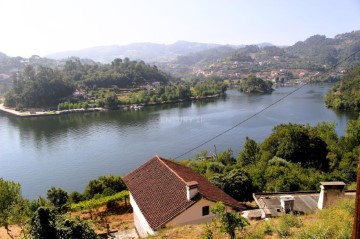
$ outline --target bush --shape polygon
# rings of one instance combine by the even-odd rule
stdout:
[[[266,235],[272,235],[273,231],[273,230],[269,223],[265,223],[263,226],[263,233]]]
[[[125,200],[129,195],[128,191],[122,191],[111,196],[96,198],[95,198],[89,200],[80,202],[76,204],[72,204],[71,206],[71,210],[74,211],[76,211],[86,209],[93,209],[103,205],[105,205],[110,201],[118,201]]]
[[[314,219],[310,222],[304,223],[304,226],[300,229],[295,238],[299,239],[312,238],[351,238],[352,233],[352,229],[354,208],[354,201],[349,199],[345,199],[338,202],[334,207],[322,210],[317,212]]]
[[[73,192],[69,194],[69,199],[71,203],[79,203],[79,202],[84,200],[84,199],[83,195],[76,191]]]
[[[283,223],[289,227],[296,227],[298,228],[302,226],[303,224],[303,223],[300,217],[293,214],[285,214],[280,217],[280,223]]]
[[[99,197],[112,195],[118,192],[120,192],[126,189],[126,186],[120,176],[108,175],[110,176],[101,176],[97,179],[91,180],[88,184],[85,189],[84,196],[88,199],[94,198],[95,196],[99,198]]]

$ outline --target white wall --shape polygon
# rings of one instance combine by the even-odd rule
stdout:
[[[211,210],[208,216],[202,216],[202,208],[205,206],[209,206],[210,208],[216,204],[216,203],[203,198],[200,199],[200,200],[185,211],[180,214],[167,223],[166,226],[175,226],[187,224],[198,224],[208,222],[210,222],[216,215],[211,213]],[[227,208],[228,211],[232,211],[232,208],[228,207]]]
[[[134,218],[134,223],[138,233],[140,237],[147,237],[148,235],[152,235],[156,233],[150,226],[146,220],[132,196],[130,192],[130,202],[132,206],[133,210]]]

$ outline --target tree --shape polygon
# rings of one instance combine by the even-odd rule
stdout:
[[[270,81],[265,81],[260,78],[258,78],[254,75],[249,75],[249,76],[245,78],[240,81],[239,91],[245,92],[248,93],[270,93],[273,91],[272,86],[272,82]]]
[[[107,193],[108,193],[110,188],[114,193],[120,192],[126,189],[126,188],[125,184],[120,176],[110,175],[106,176],[100,176],[98,179],[90,180],[88,184],[85,189],[84,196],[85,198],[90,199],[97,195],[99,195],[103,194],[106,189]]]
[[[252,195],[252,184],[251,179],[247,173],[244,170],[236,168],[228,172],[226,172],[222,174],[215,174],[210,180],[213,184],[220,188],[225,192],[237,200],[243,201],[251,199]]]
[[[105,107],[109,109],[117,109],[118,107],[119,101],[115,93],[111,93],[113,94],[109,94],[105,99]]]
[[[47,199],[56,207],[61,211],[63,211],[64,210],[69,198],[67,192],[61,188],[59,188],[51,187],[47,192]]]
[[[31,239],[81,239],[97,239],[99,238],[91,227],[86,223],[78,220],[74,220],[67,218],[60,214],[57,214],[57,211],[46,207],[40,207],[34,214],[29,223],[30,227],[30,233]]]
[[[237,229],[242,230],[245,226],[249,225],[249,223],[245,218],[241,216],[237,213],[233,211],[231,212],[227,212],[226,209],[225,205],[221,202],[217,202],[215,206],[211,208],[211,212],[216,214],[218,215],[218,219],[220,223],[220,232],[227,233],[229,234],[231,239],[235,239],[235,230]]]
[[[244,146],[243,151],[238,154],[238,160],[240,165],[243,166],[248,166],[246,165],[252,164],[256,162],[256,158],[259,152],[260,152],[260,148],[256,142],[254,140],[247,137],[246,138]]]
[[[0,226],[4,226],[6,230],[8,235],[13,238],[9,225],[13,223],[21,223],[22,219],[21,215],[23,215],[25,209],[23,208],[22,204],[24,204],[24,200],[22,199],[21,192],[21,188],[20,184],[12,181],[6,181],[0,178]]]
[[[329,163],[326,157],[328,152],[327,146],[325,142],[317,135],[310,132],[310,130],[299,124],[294,124],[290,123],[288,124],[281,124],[273,128],[273,132],[269,137],[265,139],[261,146],[262,150],[270,152],[272,157],[276,156],[285,159],[290,162],[299,163],[304,167],[313,167],[324,170],[327,170],[329,166]]]
[[[76,191],[75,191],[69,194],[69,200],[73,203],[79,203],[79,202],[84,200],[84,196],[78,192]]]
[[[352,120],[347,124],[346,131],[345,140],[347,147],[349,150],[353,150],[355,147],[360,146],[360,117],[356,120]]]

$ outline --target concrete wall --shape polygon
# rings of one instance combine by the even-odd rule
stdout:
[[[147,237],[148,235],[152,235],[156,233],[150,226],[141,212],[138,206],[130,193],[130,202],[132,206],[133,209],[134,221],[135,226],[140,237]]]
[[[216,215],[210,212],[209,215],[203,216],[202,215],[202,208],[205,206],[209,206],[210,208],[215,205],[215,203],[206,199],[202,198],[200,200],[185,211],[180,214],[167,223],[166,226],[175,226],[187,224],[198,224],[208,222],[210,222]],[[232,208],[228,207],[227,206],[227,211],[232,211]]]

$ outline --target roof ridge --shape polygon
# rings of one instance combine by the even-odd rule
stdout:
[[[183,182],[186,184],[187,182],[174,170],[168,165],[163,161],[167,159],[164,159],[157,155],[154,156],[164,165]]]

